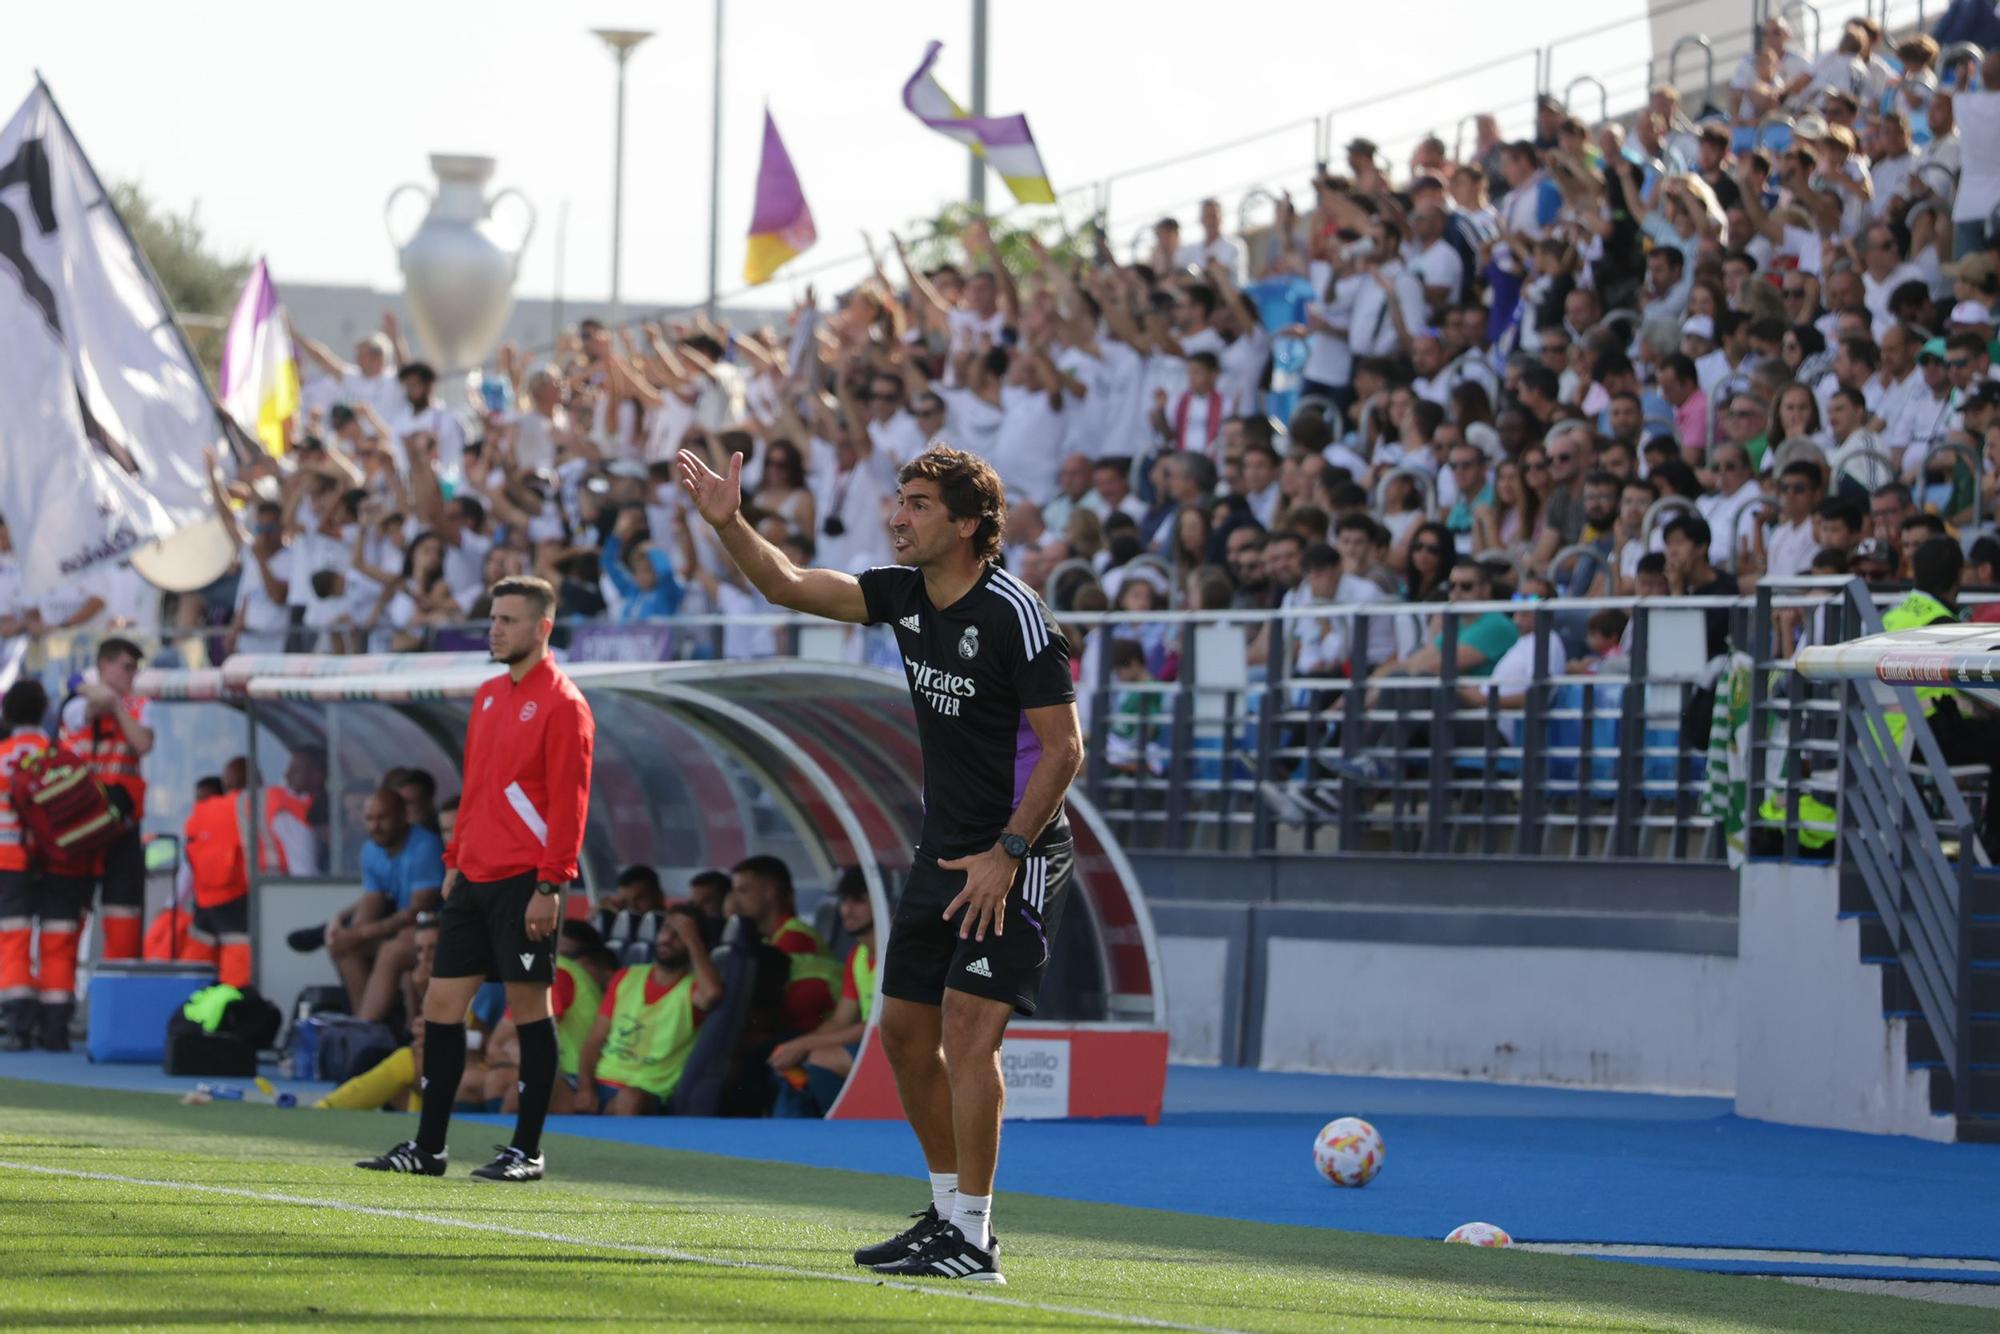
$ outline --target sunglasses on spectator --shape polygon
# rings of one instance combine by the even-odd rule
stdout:
[[[1523,467],[1529,471],[1546,470],[1549,465],[1547,459],[1535,459],[1524,462]]]
[[[1966,368],[1971,364],[1970,359],[1965,357],[1947,358],[1945,363],[1948,368],[1954,370]]]
[[[1732,459],[1717,464],[1717,471],[1747,471],[1747,465],[1741,461]]]
[[[1555,462],[1568,463],[1574,461],[1576,455],[1572,452],[1552,452],[1549,456],[1549,462]]]
[[[1510,596],[1509,601],[1515,603],[1526,603],[1530,604],[1539,603],[1544,600],[1541,595],[1523,592],[1516,592]]]
[[[1449,591],[1473,593],[1478,591],[1479,585],[1475,580],[1450,579],[1448,583]]]

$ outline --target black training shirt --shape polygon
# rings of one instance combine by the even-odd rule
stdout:
[[[870,568],[859,576],[870,624],[892,624],[911,690],[924,761],[923,852],[946,858],[986,849],[997,841],[1018,804],[1042,749],[1024,711],[1075,701],[1068,645],[1040,598],[1017,578],[991,565],[961,600],[942,610],[932,607],[921,572],[912,566]],[[1035,846],[1040,848],[1069,841],[1071,835],[1061,807]]]

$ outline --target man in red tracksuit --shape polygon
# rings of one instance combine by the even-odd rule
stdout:
[[[439,935],[424,1003],[425,1037],[421,1088],[455,1089],[465,1064],[465,1017],[475,993],[490,974],[504,981],[520,1047],[519,1111],[513,1141],[490,1163],[472,1172],[474,1179],[503,1182],[539,1180],[544,1168],[539,1142],[558,1068],[558,1043],[550,1006],[563,887],[575,878],[587,814],[595,718],[581,692],[547,655],[555,591],[538,577],[510,577],[492,585],[489,651],[508,671],[483,685],[473,697],[466,738],[460,803],[452,838],[445,849]],[[443,1176],[452,1098],[424,1096],[417,1138],[355,1165],[372,1170]]]

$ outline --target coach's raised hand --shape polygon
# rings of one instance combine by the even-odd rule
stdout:
[[[741,503],[741,477],[743,457],[740,452],[732,453],[726,476],[717,475],[699,456],[683,448],[678,454],[681,481],[702,517],[713,527],[721,529],[738,514]]]

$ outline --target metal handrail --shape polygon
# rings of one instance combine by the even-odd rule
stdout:
[[[1675,512],[1698,513],[1698,508],[1692,499],[1676,494],[1661,497],[1648,507],[1642,521],[1642,539],[1649,542],[1655,529],[1668,521],[1667,516]]]
[[[1745,519],[1761,512],[1764,516],[1777,517],[1779,513],[1776,503],[1769,498],[1759,495],[1738,509],[1732,521],[1729,552],[1725,567],[1733,573],[1738,566]],[[1753,532],[1756,525],[1761,519],[1753,522]]]
[[[1978,44],[1970,41],[1959,41],[1944,49],[1940,54],[1937,66],[1941,90],[1946,86],[1946,81],[1961,64],[1970,65],[1970,73],[1966,75],[1957,91],[1963,91],[1971,88],[1973,79],[1981,76],[1986,53]]]
[[[1823,21],[1819,8],[1808,0],[1788,0],[1779,12],[1788,17],[1795,12],[1802,11],[1810,15],[1813,23],[1813,55],[1815,59],[1822,54],[1823,38]],[[1795,32],[1799,25],[1793,24]]]
[[[1376,513],[1382,513],[1382,501],[1390,481],[1399,476],[1410,477],[1416,486],[1422,499],[1421,512],[1426,520],[1434,519],[1437,513],[1436,484],[1432,477],[1419,468],[1403,465],[1395,468],[1384,474],[1377,482],[1373,496],[1373,508]]]
[[[1857,463],[1866,462],[1881,475],[1886,475],[1887,481],[1871,483],[1862,477],[1853,477],[1857,482],[1872,493],[1896,479],[1896,467],[1892,457],[1878,450],[1867,449],[1855,452],[1842,462],[1830,482],[1837,483],[1841,478],[1850,476],[1849,469]]]
[[[1593,75],[1585,74],[1574,77],[1565,88],[1563,96],[1563,106],[1568,109],[1577,88],[1582,85],[1594,85],[1599,95],[1600,109],[1598,120],[1600,124],[1610,120],[1608,90],[1602,81]]]
[[[1671,46],[1667,62],[1666,81],[1679,88],[1678,67],[1683,51],[1691,47],[1700,51],[1704,60],[1704,83],[1701,106],[1706,107],[1712,105],[1715,75],[1715,59],[1713,46],[1705,35],[1691,34],[1680,38]]]

